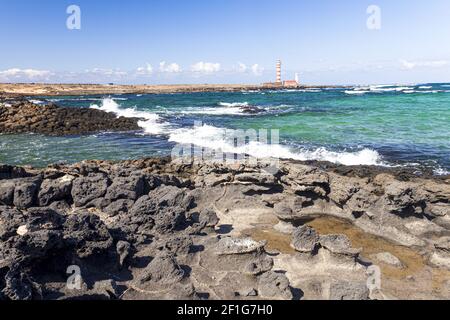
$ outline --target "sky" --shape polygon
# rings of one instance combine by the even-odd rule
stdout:
[[[301,82],[307,84],[372,84],[450,82],[450,0],[338,0],[126,0],[0,0],[0,82],[103,83],[146,84],[233,83],[260,83],[275,80],[275,62],[281,58],[283,65],[283,79],[293,79],[295,73],[299,73]],[[80,9],[80,18],[72,11],[66,12],[72,4]]]

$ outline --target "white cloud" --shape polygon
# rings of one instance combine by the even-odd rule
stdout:
[[[262,74],[264,70],[265,69],[261,67],[257,64],[254,64],[251,68],[252,71],[254,75],[258,76],[262,75]]]
[[[128,73],[119,69],[115,69],[97,68],[92,68],[94,69],[89,69],[85,70],[85,73],[90,74],[106,76],[111,77],[122,77],[128,75]]]
[[[42,79],[46,79],[53,74],[52,72],[45,70],[27,69],[11,68],[11,69],[0,71],[0,78],[4,80],[15,80],[22,79],[29,80]]]
[[[221,66],[219,63],[199,62],[191,66],[191,71],[198,73],[205,73],[207,74],[217,72],[221,70]]]
[[[151,75],[153,72],[153,68],[151,64],[148,63],[147,62],[145,67],[141,67],[137,68],[137,74],[140,75]]]
[[[160,72],[173,73],[178,73],[182,71],[181,67],[176,63],[172,63],[168,64],[164,61],[162,61],[161,63],[160,61],[160,66],[159,68]]]
[[[444,67],[450,65],[450,61],[445,60],[441,60],[421,61],[411,61],[401,60],[400,62],[403,68],[409,70],[420,67],[431,68],[437,68]]]

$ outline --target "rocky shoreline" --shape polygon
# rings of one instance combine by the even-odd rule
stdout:
[[[127,131],[142,130],[138,125],[139,119],[135,118],[118,117],[113,113],[109,113],[99,110],[88,108],[78,108],[60,107],[54,104],[50,103],[43,105],[37,105],[23,99],[19,101],[3,99],[4,104],[0,104],[0,133],[4,134],[27,133],[36,133],[54,136],[75,135],[87,134],[105,131]]]
[[[0,299],[287,299],[450,299],[450,177],[422,177],[370,167],[345,168],[317,163],[281,161],[277,174],[267,173],[264,164],[186,163],[164,157],[120,162],[90,161],[69,165],[53,165],[41,170],[0,165]]]

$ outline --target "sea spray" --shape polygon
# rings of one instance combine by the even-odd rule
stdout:
[[[140,111],[135,108],[120,108],[119,104],[111,98],[106,98],[102,100],[100,107],[97,104],[91,105],[91,108],[96,109],[102,110],[106,112],[111,112],[115,114],[120,117],[136,118],[143,119],[138,122],[138,125],[144,129],[145,133],[150,134],[159,134],[164,133],[164,130],[167,126],[167,124],[160,122],[160,118],[157,114],[145,111]]]

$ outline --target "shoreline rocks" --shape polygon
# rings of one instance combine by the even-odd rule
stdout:
[[[365,170],[366,177],[339,174],[334,168],[324,169],[320,163],[308,165],[304,163],[280,161],[279,171],[271,176],[258,164],[227,165],[215,163],[184,163],[162,157],[121,162],[87,161],[70,165],[54,165],[40,170],[0,165],[0,299],[315,299],[364,299],[394,294],[380,294],[367,286],[370,268],[377,261],[394,266],[407,277],[408,266],[401,256],[380,250],[372,262],[346,235],[333,232],[324,234],[304,224],[318,217],[328,216],[347,221],[367,234],[416,251],[426,262],[424,274],[436,271],[443,272],[450,267],[449,245],[450,229],[443,221],[450,219],[450,185],[448,180],[414,177],[406,181],[387,172],[376,173]],[[411,291],[433,299],[449,298],[448,292],[426,291],[430,286],[418,287]],[[389,277],[383,277],[383,289],[397,283]],[[273,241],[287,241],[278,250],[272,249]],[[280,222],[285,226],[282,234],[276,230]],[[245,230],[253,230],[258,237],[247,234]],[[413,276],[420,280],[421,272]],[[403,287],[411,282],[401,281]]]
[[[27,101],[22,101],[13,103],[7,106],[0,104],[0,133],[6,134],[27,133],[36,133],[54,136],[75,135],[80,135],[106,131],[129,131],[142,130],[138,125],[138,118],[132,118],[118,117],[114,114],[105,112],[101,110],[86,108],[79,108],[59,107],[53,104],[41,105],[37,105]]]

